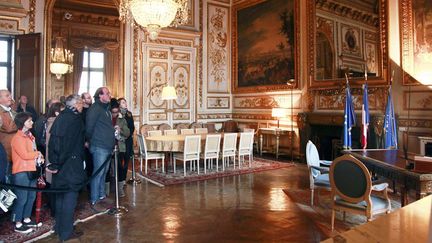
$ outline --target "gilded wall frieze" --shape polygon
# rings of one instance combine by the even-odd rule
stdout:
[[[251,114],[235,113],[237,114],[233,114],[233,118],[235,119],[239,119],[256,120],[277,120],[270,115],[272,114]]]
[[[168,51],[151,50],[150,52],[150,56],[149,56],[150,58],[159,59],[168,59]]]
[[[256,108],[267,109],[277,107],[279,107],[279,103],[272,97],[256,97],[246,98],[236,97],[234,103],[234,107],[237,108]]]
[[[189,47],[193,47],[193,43],[194,42],[185,40],[185,41],[169,39],[165,39],[160,37],[155,40],[153,40],[149,39],[149,42],[153,44],[158,44],[162,45],[175,46]]]
[[[167,119],[167,114],[165,113],[149,113],[149,120],[152,121],[166,121]]]
[[[190,113],[188,112],[174,112],[173,115],[173,120],[189,120],[190,118]]]
[[[373,26],[377,26],[379,21],[379,17],[371,11],[365,11],[358,9],[354,9],[350,6],[342,3],[338,1],[330,0],[315,0],[316,8],[330,13],[339,16],[346,18],[351,18],[352,20],[360,22],[367,25]]]
[[[404,109],[407,110],[431,111],[432,109],[432,92],[430,91],[415,91],[407,92],[409,91],[404,91],[403,95],[404,105]]]
[[[230,97],[207,97],[207,109],[229,109],[230,107]]]
[[[0,18],[0,31],[1,33],[10,34],[24,34],[25,32],[25,30],[24,29],[20,29],[19,22],[18,20],[14,19],[4,19]]]
[[[229,85],[228,81],[229,69],[229,21],[229,9],[224,6],[215,5],[209,3],[207,6],[207,29],[208,27],[207,36],[207,54],[208,58],[207,63],[207,93],[228,93]]]
[[[217,114],[211,113],[213,114],[198,114],[197,117],[199,119],[231,119],[234,117],[230,114],[226,114],[222,113],[221,114]]]
[[[117,30],[120,26],[120,22],[117,16],[110,16],[106,15],[94,14],[86,12],[86,13],[81,12],[72,10],[71,9],[67,9],[67,11],[63,9],[54,9],[53,16],[53,23],[60,23],[60,22],[63,18],[65,12],[66,12],[70,13],[72,17],[68,20],[69,23],[78,24],[86,24],[102,26],[111,27],[115,27]]]
[[[184,61],[190,61],[191,59],[191,55],[189,53],[179,52],[173,52],[173,60]]]
[[[408,126],[412,128],[423,128],[432,129],[432,120],[430,119],[410,119],[400,118],[398,121],[398,126],[401,127],[408,127]]]
[[[324,96],[320,95],[317,99],[317,103],[316,105],[318,110],[342,110],[344,109],[345,101],[345,95]],[[385,107],[385,103],[381,97],[382,96],[376,95],[369,95],[368,99],[369,105],[369,109],[372,110],[381,110]],[[354,95],[352,95],[353,99],[354,108],[357,110],[361,110],[363,102],[362,99],[362,95],[358,94]]]
[[[119,36],[118,30],[112,31],[107,31],[96,29],[88,29],[72,27],[71,30],[70,34],[71,36],[82,37],[86,37],[97,38],[101,39],[117,41]],[[56,25],[52,27],[60,28],[62,26],[58,26]]]

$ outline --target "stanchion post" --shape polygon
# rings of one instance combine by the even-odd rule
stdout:
[[[140,184],[141,182],[141,180],[137,178],[136,179],[135,164],[135,154],[132,154],[131,158],[132,162],[132,176],[128,181],[128,183],[133,184]]]
[[[120,217],[129,211],[124,207],[119,205],[119,201],[118,184],[118,145],[116,145],[114,149],[114,160],[115,188],[115,207],[111,208],[108,213],[116,217]]]

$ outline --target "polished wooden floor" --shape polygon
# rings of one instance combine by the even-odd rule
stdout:
[[[126,189],[127,196],[121,200],[121,204],[127,207],[129,211],[124,217],[118,218],[108,215],[103,215],[77,225],[85,234],[76,242],[243,242],[318,242],[324,238],[309,218],[305,217],[296,205],[283,193],[282,188],[308,188],[307,166],[299,164],[293,167],[257,173],[164,187],[159,187],[145,181],[141,184],[136,186],[128,185]],[[52,235],[38,242],[58,242],[56,236]]]

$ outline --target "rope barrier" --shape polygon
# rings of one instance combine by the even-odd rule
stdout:
[[[17,189],[29,191],[43,192],[52,193],[62,193],[72,191],[69,189],[57,189],[53,188],[43,189],[35,187],[30,187],[12,184],[6,183],[0,183],[0,188],[3,189]],[[111,160],[111,156],[109,156],[105,162],[96,170],[91,177],[89,177],[83,185],[80,190],[85,186],[97,175],[102,171],[102,169],[106,167],[107,165]],[[85,171],[82,172],[85,173]]]

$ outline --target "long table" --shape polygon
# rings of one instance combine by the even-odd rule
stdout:
[[[430,230],[432,222],[432,195],[431,195],[387,215],[381,215],[373,221],[356,227],[348,231],[339,234],[322,242],[326,243],[349,242],[351,243],[376,242],[390,242],[394,243],[405,242],[413,243],[422,242],[432,242],[432,231]]]
[[[350,154],[364,163],[372,173],[376,174],[397,182],[401,187],[401,204],[403,206],[408,204],[408,199],[407,192],[410,190],[416,190],[416,198],[419,199],[427,195],[432,193],[432,173],[422,173],[406,168],[407,162],[403,155],[402,151],[398,150],[383,150],[375,149],[373,150],[346,150],[344,153]]]
[[[208,134],[201,134],[179,135],[181,134],[175,135],[167,135],[149,136],[145,138],[147,149],[148,151],[165,152],[183,152],[184,148],[184,143],[186,136],[196,135],[200,135],[202,143],[204,143],[207,135],[211,135],[212,133]],[[225,133],[218,133],[221,134],[221,141],[223,140],[224,134]],[[241,133],[237,133],[237,137],[239,138]],[[202,149],[204,149],[203,145],[205,144],[202,144]]]

